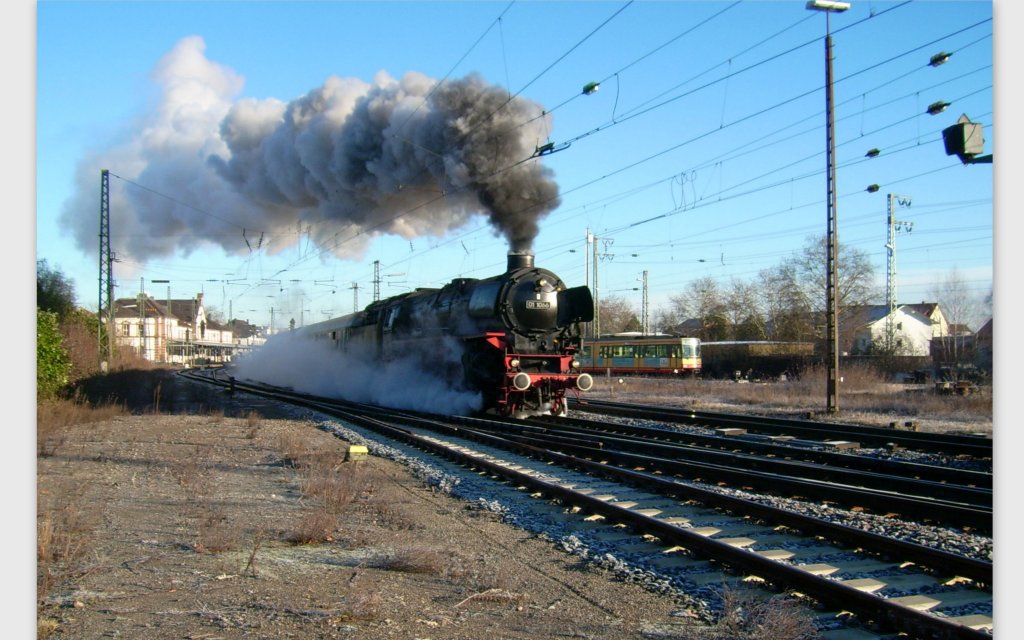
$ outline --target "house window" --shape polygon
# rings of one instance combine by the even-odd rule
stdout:
[[[896,327],[897,329],[898,330],[902,330],[902,322],[898,322]]]
[[[130,323],[126,322],[125,321],[122,325],[122,335],[125,336],[130,336],[131,334],[131,327]]]

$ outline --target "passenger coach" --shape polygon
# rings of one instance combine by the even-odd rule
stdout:
[[[701,345],[699,338],[673,336],[665,334],[645,335],[638,332],[625,332],[601,337],[584,339],[581,358],[581,370],[592,374],[675,375],[698,375],[702,368]]]

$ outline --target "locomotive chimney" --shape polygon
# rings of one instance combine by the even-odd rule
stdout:
[[[507,258],[507,272],[511,272],[515,270],[524,268],[529,269],[534,267],[534,255],[528,252],[522,251],[509,251]]]

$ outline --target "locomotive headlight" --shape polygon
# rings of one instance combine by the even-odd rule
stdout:
[[[509,361],[509,366],[513,368],[519,367],[520,363],[520,362],[518,358],[514,358]]]
[[[581,362],[577,359],[573,359],[571,362],[571,366],[574,368],[579,368],[581,364]]]

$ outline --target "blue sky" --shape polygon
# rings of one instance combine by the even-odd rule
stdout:
[[[380,265],[382,298],[418,286],[439,286],[454,277],[486,277],[502,271],[509,243],[479,214],[427,225],[415,199],[404,199],[383,217],[409,219],[407,226],[349,227],[309,203],[266,211],[267,203],[239,193],[211,167],[210,155],[231,161],[238,147],[226,147],[219,125],[230,110],[244,104],[273,111],[341,79],[352,99],[413,72],[446,86],[476,72],[488,86],[531,102],[524,112],[548,115],[520,129],[530,150],[552,141],[559,151],[526,162],[552,171],[561,202],[542,217],[532,247],[538,262],[574,286],[586,282],[587,230],[600,237],[600,295],[623,297],[640,309],[642,272],[647,271],[652,313],[697,277],[748,280],[801,248],[809,236],[825,234],[824,14],[806,10],[803,2],[102,2],[38,2],[37,6],[36,254],[73,277],[80,305],[97,307],[99,168],[110,169],[117,297],[146,291],[179,298],[203,291],[208,303],[222,312],[263,324],[290,318],[306,323],[345,313],[372,300],[375,259]],[[896,214],[914,227],[896,238],[899,302],[927,301],[953,268],[978,297],[991,291],[993,272],[993,165],[965,165],[944,153],[940,132],[963,114],[984,125],[985,152],[996,152],[993,106],[993,10],[991,2],[859,2],[829,20],[834,44],[839,241],[869,254],[884,292],[887,193],[910,195],[913,203]],[[424,199],[462,208],[439,181],[421,188]],[[946,65],[928,66],[932,54],[953,53]],[[952,103],[942,114],[924,113],[936,100]],[[602,86],[588,96],[581,89],[592,80]]]

